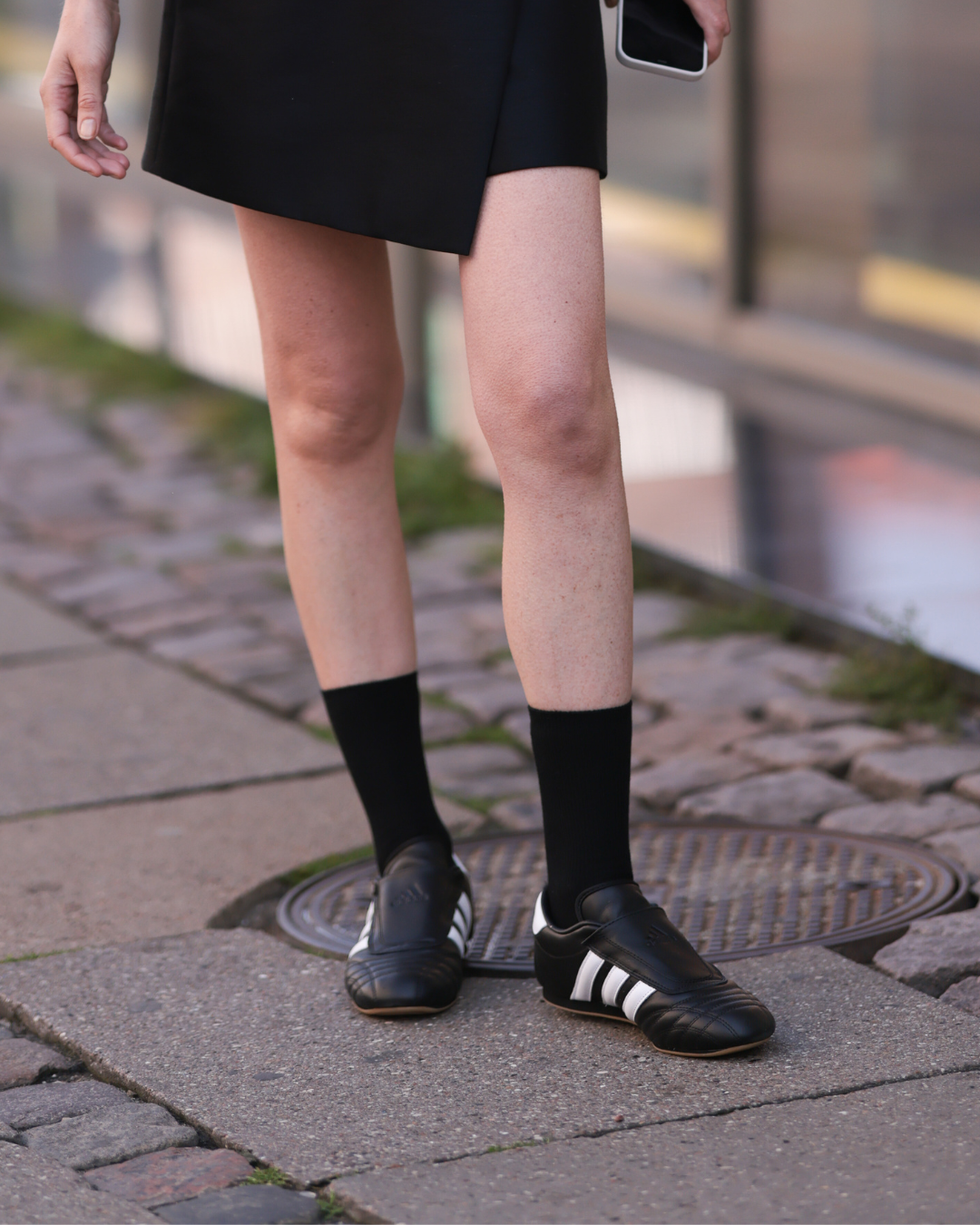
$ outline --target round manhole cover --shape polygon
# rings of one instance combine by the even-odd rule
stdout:
[[[652,901],[659,903],[704,956],[714,962],[767,953],[806,944],[843,945],[893,931],[918,918],[950,908],[969,886],[962,872],[939,856],[908,844],[816,830],[753,825],[687,825],[646,822],[630,827],[635,875]],[[469,973],[522,976],[533,975],[531,920],[534,903],[544,879],[544,847],[540,832],[491,837],[460,843],[456,849],[472,875],[477,921],[466,959]],[[340,955],[348,953],[362,926],[375,874],[374,861],[365,861],[307,879],[283,897],[276,912],[280,928],[301,944]]]

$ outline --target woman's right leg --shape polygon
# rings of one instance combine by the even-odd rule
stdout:
[[[333,727],[369,818],[381,875],[364,932],[348,958],[345,981],[356,1007],[375,1014],[434,1012],[451,1005],[461,985],[463,947],[472,925],[472,906],[468,878],[451,856],[451,840],[435,809],[422,750],[411,594],[395,496],[393,462],[394,440],[402,393],[401,359],[395,331],[387,253],[382,241],[240,209],[238,218],[257,302],[276,449],[286,556],[292,587]]]

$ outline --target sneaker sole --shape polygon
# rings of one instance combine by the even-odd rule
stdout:
[[[421,1006],[387,1007],[369,1009],[360,1007],[352,1000],[351,1002],[357,1011],[366,1016],[389,1017],[399,1016],[430,1015],[445,1012],[455,1004],[455,1000],[443,1007]]]
[[[652,1047],[660,1053],[683,1058],[706,1059],[721,1057],[757,1048],[769,1041],[768,1037],[756,1041],[711,1052],[684,1052],[668,1050],[657,1046],[651,1039],[647,1039]],[[595,1011],[587,1007],[577,1007],[549,1000],[545,995],[544,1000],[552,1006],[575,1015],[624,1023],[636,1028],[636,1024],[624,1016],[619,1016],[609,1013]]]

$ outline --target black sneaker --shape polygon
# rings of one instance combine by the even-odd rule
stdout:
[[[602,886],[580,897],[575,907],[581,921],[564,930],[552,926],[547,915],[543,892],[537,900],[533,922],[536,975],[548,1003],[572,1011],[636,1024],[657,1049],[668,1054],[698,1057],[722,1056],[760,1045],[773,1035],[776,1023],[768,1010],[752,995],[727,979],[717,967],[705,962],[670,921],[662,908],[650,904],[635,883]]]
[[[425,839],[408,844],[391,859],[376,884],[361,935],[348,956],[344,982],[355,1007],[366,1014],[384,1016],[434,1013],[445,1010],[456,1000],[462,981],[464,956],[473,921],[472,891],[467,872],[455,854],[450,856],[440,841]]]

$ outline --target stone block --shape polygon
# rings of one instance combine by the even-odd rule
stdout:
[[[415,1164],[345,1176],[330,1184],[349,1220],[396,1221],[411,1225],[445,1225],[456,1222],[531,1225],[558,1223],[656,1222],[665,1225],[801,1222],[886,1222],[903,1225],[926,1221],[969,1222],[977,1218],[980,1111],[980,1076],[968,1072],[864,1088],[846,1095],[766,1104],[753,1109],[638,1128],[628,1113],[623,1124],[607,1119],[602,1133],[466,1156],[458,1161],[428,1165]],[[714,1074],[723,1080],[733,1065],[718,1063]]]
[[[529,710],[525,709],[513,711],[502,720],[502,725],[510,734],[530,751],[532,747],[530,727],[530,715]]]
[[[306,955],[255,931],[202,931],[170,940],[96,949],[0,966],[0,1002],[65,1035],[85,1053],[96,1049],[108,1072],[130,1080],[197,1121],[217,1139],[282,1168],[300,1184],[318,1183],[349,1170],[441,1161],[542,1136],[555,1140],[603,1131],[621,1113],[633,1127],[706,1115],[743,1114],[767,1102],[821,1098],[874,1084],[976,1067],[980,1020],[822,949],[804,949],[727,964],[725,971],[771,1006],[779,1028],[764,1051],[722,1062],[669,1059],[658,1055],[632,1026],[600,1024],[544,1007],[535,982],[467,977],[458,1004],[446,1014],[408,1024],[380,1024],[353,1011],[343,986],[343,963]],[[162,1004],[152,1014],[131,1010],[150,996]],[[271,1070],[279,1079],[254,1079]]]
[[[163,1106],[143,1102],[129,1101],[124,1104],[103,1108],[91,1113],[32,1129],[24,1134],[24,1143],[31,1150],[80,1171],[120,1162],[144,1154],[171,1147],[196,1145],[198,1137],[195,1129],[178,1123]]]
[[[167,660],[178,662],[196,662],[209,656],[239,648],[260,641],[261,635],[257,630],[240,622],[230,621],[198,632],[155,639],[150,647],[153,653]]]
[[[861,703],[842,701],[814,694],[799,693],[770,699],[763,707],[764,718],[777,730],[802,731],[863,720],[869,716],[871,710]]]
[[[764,647],[751,658],[756,668],[769,671],[782,678],[812,690],[821,690],[829,684],[842,660],[841,656],[794,645],[778,643]]]
[[[68,1070],[72,1065],[61,1053],[49,1047],[25,1038],[11,1038],[0,1043],[0,1091],[33,1084],[43,1074]]]
[[[682,796],[724,783],[734,782],[756,772],[756,768],[744,759],[734,754],[691,754],[667,760],[632,774],[630,786],[631,794],[659,808],[672,806]]]
[[[5,1123],[0,1122],[0,1141],[12,1143],[17,1143],[19,1139],[18,1134],[14,1129]]]
[[[141,463],[158,465],[186,457],[192,450],[193,440],[187,431],[176,427],[173,419],[151,405],[130,402],[116,405],[102,412],[99,418],[100,429]]]
[[[828,811],[859,803],[865,798],[854,787],[819,772],[807,769],[798,769],[755,777],[688,796],[679,803],[678,812],[680,816],[692,819],[733,819],[770,824],[809,824]]]
[[[961,864],[976,878],[980,878],[980,824],[973,827],[947,831],[930,837],[925,840],[926,844],[940,854]]]
[[[101,945],[159,937],[201,928],[235,899],[265,882],[317,857],[365,846],[371,837],[361,803],[346,771],[319,777],[294,779],[50,815],[0,823],[0,915],[0,958],[91,945]],[[141,1018],[144,1027],[155,1024],[154,1013]]]
[[[898,800],[856,805],[826,814],[819,822],[820,827],[865,835],[889,835],[918,840],[945,831],[980,825],[980,808],[948,794],[933,794],[921,802]]]
[[[756,636],[733,635],[713,642],[676,641],[637,652],[634,664],[634,690],[644,700],[677,712],[703,713],[709,711],[726,711],[730,713],[749,713],[759,710],[773,698],[797,693],[797,688],[771,670],[757,666],[753,660],[767,644],[767,640]]]
[[[503,715],[527,706],[527,701],[519,679],[498,676],[488,672],[484,678],[467,683],[449,685],[444,690],[446,697],[471,714],[476,720],[492,723]]]
[[[321,690],[311,663],[307,660],[284,675],[264,677],[244,683],[240,688],[244,693],[269,706],[281,714],[293,717],[300,708],[305,708],[315,701],[323,708]],[[338,748],[336,755],[328,752],[329,765],[341,765],[343,760]],[[307,726],[318,726],[313,720],[301,719]]]
[[[199,672],[220,684],[237,687],[247,682],[271,678],[293,672],[302,659],[295,646],[273,639],[261,638],[244,646],[210,653],[195,658],[194,665]]]
[[[158,574],[127,567],[97,569],[79,578],[73,578],[47,585],[47,593],[51,599],[67,607],[76,607],[111,594],[115,596],[131,588],[139,588],[148,583],[154,584],[161,578]]]
[[[107,619],[107,626],[112,633],[128,641],[137,641],[157,635],[163,636],[179,629],[186,629],[211,623],[228,614],[226,608],[219,602],[186,597],[175,602],[148,610]]]
[[[878,798],[917,798],[929,792],[949,787],[959,777],[980,769],[980,746],[968,745],[929,744],[868,753],[857,759],[851,767],[850,778],[856,785]]]
[[[319,1208],[314,1196],[272,1185],[258,1184],[208,1192],[196,1198],[158,1209],[157,1216],[174,1225],[280,1225],[312,1223],[320,1220]]]
[[[9,1089],[0,1094],[0,1120],[21,1131],[58,1122],[65,1118],[83,1115],[92,1111],[126,1103],[131,1100],[122,1089],[93,1079],[81,1079],[74,1081],[57,1081]]]
[[[246,606],[243,611],[263,625],[267,629],[275,634],[305,645],[305,636],[295,603],[291,596],[282,597],[261,602],[251,608]]]
[[[63,616],[51,612],[36,600],[29,598],[6,584],[0,583],[0,659],[10,659],[52,651],[60,651],[97,646],[100,641],[96,636]]]
[[[144,1222],[158,1225],[158,1218],[137,1204],[94,1190],[83,1177],[64,1165],[41,1156],[19,1145],[7,1144],[0,1146],[0,1220],[11,1223],[28,1222],[37,1225],[127,1225]]]
[[[152,1208],[189,1199],[242,1182],[252,1174],[252,1167],[245,1157],[229,1149],[186,1148],[170,1148],[136,1157],[118,1164],[100,1167],[85,1174],[87,1181],[97,1189]]]
[[[8,1022],[0,1021],[0,1041],[13,1038],[15,1036]]]
[[[972,976],[961,980],[948,988],[940,997],[941,1002],[949,1004],[974,1015],[980,1016],[980,977]]]
[[[0,571],[33,586],[75,575],[89,568],[84,559],[77,554],[66,550],[56,550],[46,546],[13,541],[0,547]]]
[[[93,620],[102,622],[131,613],[144,611],[180,598],[185,595],[180,586],[157,572],[142,573],[140,581],[128,584],[107,594],[101,594],[82,602],[81,608],[85,615]]]
[[[770,769],[813,767],[835,772],[842,771],[856,755],[876,749],[890,748],[902,744],[902,738],[895,733],[860,724],[846,724],[823,729],[796,733],[780,733],[755,737],[739,744],[738,752],[760,767]]]
[[[0,692],[0,776],[5,781],[0,798],[0,816],[87,803],[132,798],[225,783],[318,770],[331,765],[329,747],[304,730],[229,697],[172,669],[155,664],[127,651],[115,650],[68,660],[52,661],[6,670]]]
[[[693,752],[715,753],[728,748],[737,742],[758,732],[760,725],[738,714],[708,711],[701,714],[677,714],[668,716],[637,730],[635,724],[632,746],[634,767]]]
[[[421,708],[421,721],[423,740],[427,744],[453,740],[467,733],[472,726],[469,720],[459,711],[447,707],[435,706],[423,701]]]
[[[633,606],[633,635],[635,644],[646,643],[681,628],[693,608],[692,602],[666,592],[635,592]]]
[[[914,921],[904,936],[879,951],[874,958],[874,965],[902,982],[931,996],[940,996],[953,984],[965,978],[980,975],[980,909],[943,915],[935,918]]]
[[[980,805],[980,773],[973,773],[959,778],[954,785],[954,791],[962,797]]]
[[[476,798],[512,795],[535,790],[537,786],[537,779],[524,754],[506,745],[472,743],[447,746],[430,750],[427,754],[430,775],[433,785],[452,794]]]

